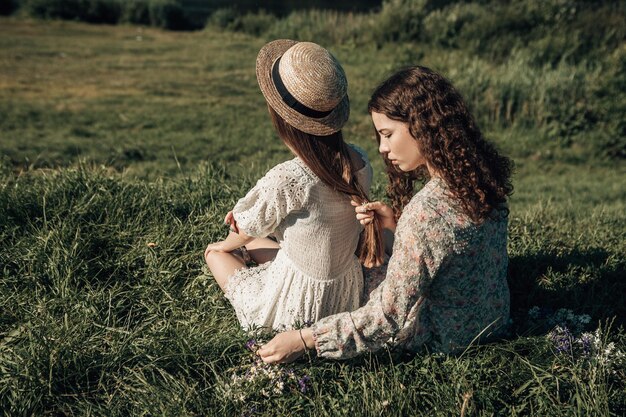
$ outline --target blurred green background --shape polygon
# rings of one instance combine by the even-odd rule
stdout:
[[[168,13],[195,16],[192,2],[168,0],[132,1],[104,0],[25,0],[2,25],[0,123],[2,142],[0,150],[16,169],[63,166],[82,157],[142,176],[171,174],[206,159],[237,163],[249,157],[271,164],[286,155],[271,131],[254,76],[255,54],[265,41],[277,38],[312,40],[330,49],[345,66],[349,80],[353,114],[346,130],[349,141],[370,142],[371,131],[365,109],[367,98],[377,83],[401,66],[417,63],[431,67],[449,77],[465,96],[485,133],[518,161],[555,161],[578,164],[622,164],[626,153],[626,28],[624,3],[564,0],[507,2],[503,1],[460,2],[416,0],[391,0],[364,12],[310,9],[286,11],[288,2],[267,3],[274,9],[250,11],[252,2],[233,2],[229,8],[216,8],[205,19],[205,29],[191,32],[165,32],[127,23],[141,23],[167,27]],[[74,20],[99,21],[89,16],[105,16],[109,6],[119,26],[78,26],[57,22],[44,25],[23,16],[62,17]],[[204,2],[205,8],[221,6],[221,2]],[[149,19],[134,19],[134,12]]]

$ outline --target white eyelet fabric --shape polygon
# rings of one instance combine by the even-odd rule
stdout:
[[[293,328],[297,324],[313,322],[329,315],[358,308],[363,289],[362,268],[355,254],[362,226],[356,219],[354,210],[349,197],[328,187],[297,157],[271,169],[234,207],[233,212],[238,228],[250,236],[265,237],[271,234],[279,240],[280,248],[274,260],[256,267],[239,270],[230,278],[226,290],[226,296],[234,307],[238,319],[244,329],[266,327],[280,330]],[[357,181],[368,191],[372,180],[372,169],[364,151],[354,146],[361,156],[366,165],[356,173]]]

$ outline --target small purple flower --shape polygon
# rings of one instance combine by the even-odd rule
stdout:
[[[256,339],[250,339],[246,342],[245,346],[247,349],[253,352],[256,351],[257,346],[257,342]]]
[[[309,382],[310,384],[310,378],[308,375],[304,375],[303,377],[298,380],[298,384],[300,388],[300,391],[303,393],[307,392],[307,391],[310,387]]]
[[[549,336],[555,347],[558,353],[572,353],[572,348],[571,344],[572,340],[572,335],[567,327],[557,326],[551,331]]]

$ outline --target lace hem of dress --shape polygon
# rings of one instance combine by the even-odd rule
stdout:
[[[228,279],[224,289],[224,294],[226,298],[231,299],[234,289],[243,281],[257,275],[264,273],[266,269],[270,266],[273,261],[269,261],[264,263],[257,266],[251,267],[244,266],[235,270]]]

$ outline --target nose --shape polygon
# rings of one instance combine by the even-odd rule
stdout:
[[[389,153],[390,151],[388,142],[386,138],[381,137],[380,139],[379,148],[379,153],[384,154]]]

